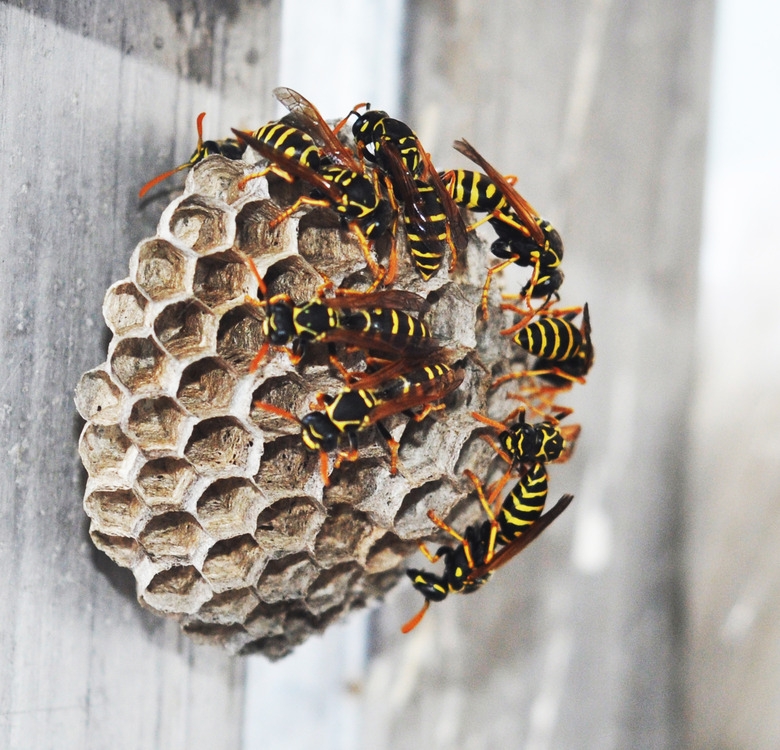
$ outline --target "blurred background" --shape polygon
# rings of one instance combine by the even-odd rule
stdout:
[[[201,0],[33,0],[0,4],[0,361],[4,364],[0,397],[0,564],[7,577],[0,599],[0,748],[236,748],[350,750],[354,748],[664,748],[773,750],[780,746],[780,387],[778,383],[778,225],[773,218],[780,186],[778,83],[780,72],[780,8],[764,0],[516,1]],[[533,546],[472,597],[450,597],[406,637],[398,629],[421,605],[421,597],[403,582],[381,607],[354,615],[278,663],[232,657],[194,643],[136,605],[132,577],[91,547],[81,503],[85,477],[75,450],[81,423],[72,402],[79,374],[104,360],[108,334],[100,314],[104,290],[124,275],[133,246],[153,231],[171,192],[140,204],[136,192],[150,177],[186,160],[193,149],[195,115],[206,110],[206,137],[223,137],[231,126],[253,128],[281,114],[270,90],[281,84],[297,89],[333,119],[364,100],[410,123],[440,169],[468,165],[450,143],[464,136],[504,172],[518,174],[520,191],[560,230],[566,244],[564,304],[590,303],[597,360],[586,387],[575,388],[568,399],[584,429],[573,460],[552,472],[551,498],[573,491],[574,506]]]

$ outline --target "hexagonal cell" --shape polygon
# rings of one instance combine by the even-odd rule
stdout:
[[[265,337],[262,330],[262,320],[261,315],[255,307],[247,304],[229,310],[220,320],[217,336],[217,352],[225,361],[231,364],[240,372],[244,373],[265,341]]]
[[[248,479],[238,478],[229,478],[216,481],[207,488],[197,502],[197,514],[200,522],[214,539],[223,539],[255,531],[258,514],[269,502],[262,493]]]
[[[235,377],[222,366],[219,361],[213,358],[205,358],[193,363],[186,368],[182,374],[177,394],[177,399],[179,403],[194,415],[203,418],[225,413],[229,406],[233,397],[237,382]]]
[[[196,264],[193,286],[194,296],[202,302],[211,308],[220,310],[229,304],[242,301],[249,294],[253,292],[253,284],[250,278],[252,273],[245,263],[238,261],[230,252],[199,259]]]
[[[211,589],[201,576],[197,569],[190,565],[184,566],[175,566],[159,572],[155,575],[141,594],[142,601],[152,608],[164,613],[191,614],[197,611],[212,595]]]
[[[262,429],[270,437],[274,435],[296,435],[299,447],[303,447],[300,437],[301,428],[299,423],[255,406],[255,402],[261,402],[282,408],[294,414],[302,415],[309,412],[312,399],[312,389],[317,387],[318,378],[309,376],[305,382],[294,370],[282,376],[267,378],[252,394],[250,417],[253,423]],[[274,450],[283,451],[286,444],[281,444]],[[266,452],[271,448],[267,445]]]
[[[281,294],[288,294],[299,303],[313,298],[323,283],[323,278],[312,265],[299,256],[295,255],[281,260],[275,263],[268,268],[264,276],[264,280],[270,296]]]
[[[134,536],[136,527],[146,512],[143,505],[130,489],[118,488],[116,489],[98,489],[87,494],[84,500],[84,507],[87,514],[92,520],[96,529],[105,535],[127,537]]]
[[[194,618],[182,624],[182,631],[198,644],[222,647],[230,653],[234,653],[238,651],[252,639],[240,624],[231,625],[219,623],[203,622],[199,619]]]
[[[267,557],[251,535],[247,534],[217,542],[209,551],[202,567],[203,574],[215,592],[219,592],[254,584],[257,580],[267,561]]]
[[[325,518],[325,512],[309,497],[297,497],[280,500],[264,510],[258,517],[255,538],[262,548],[274,557],[300,552],[311,548],[315,538]]]
[[[279,208],[269,200],[247,202],[241,209],[236,219],[237,232],[236,236],[238,249],[246,255],[258,259],[262,258],[265,263],[277,256],[289,253],[293,250],[290,245],[287,227],[283,224],[273,229],[269,228],[269,224],[279,213]]]
[[[301,256],[325,274],[338,282],[345,276],[366,267],[366,261],[358,240],[351,232],[342,230],[337,219],[332,212],[312,211],[299,220],[298,249]]]
[[[306,606],[313,614],[318,615],[342,603],[353,579],[360,573],[360,568],[353,563],[347,563],[323,571],[309,589],[306,599]]]
[[[384,572],[402,565],[406,559],[414,553],[419,546],[415,543],[401,540],[395,534],[388,532],[378,540],[372,546],[366,560],[366,572],[370,575]]]
[[[215,352],[218,323],[218,318],[204,305],[197,301],[178,302],[168,306],[159,314],[154,324],[154,330],[160,342],[175,358],[187,358]]]
[[[137,488],[142,499],[149,507],[158,512],[166,510],[180,510],[184,508],[188,492],[198,477],[192,466],[186,460],[167,457],[151,460],[141,468],[136,479]]]
[[[312,476],[319,474],[319,456],[307,450],[301,441],[300,434],[280,438],[265,446],[260,469],[255,478],[257,483],[271,500],[289,497],[306,486]]]
[[[121,341],[117,344],[110,361],[112,370],[117,379],[131,391],[135,393],[160,389],[165,373],[166,355],[151,338],[129,338]]]
[[[169,224],[171,234],[182,243],[201,255],[232,244],[235,232],[235,224],[233,215],[228,205],[205,196],[191,195],[180,202],[172,214]]]
[[[186,192],[191,193],[196,193],[202,196],[207,196],[230,203],[241,197],[236,190],[236,183],[243,175],[247,165],[242,161],[231,160],[219,155],[213,155],[196,164],[194,168],[190,170],[186,180]]]
[[[383,532],[375,529],[365,514],[353,510],[349,505],[337,505],[332,508],[317,536],[314,557],[320,565],[329,568],[343,562],[354,560],[364,561],[372,542]]]
[[[284,620],[286,612],[286,607],[269,605],[261,602],[252,613],[249,614],[244,622],[244,627],[249,634],[254,638],[265,638],[269,636],[282,634],[284,627]]]
[[[273,560],[268,563],[255,587],[258,596],[265,602],[270,603],[301,598],[305,596],[311,584],[320,575],[320,569],[310,558],[307,554],[303,553],[277,560]]]
[[[100,476],[105,479],[126,479],[132,468],[138,452],[130,440],[117,425],[104,426],[88,423],[81,435],[79,443],[79,453],[83,463],[90,476]]]
[[[419,539],[435,532],[435,528],[427,515],[428,509],[433,509],[440,517],[445,518],[449,513],[457,496],[454,492],[452,487],[439,481],[425,483],[421,486],[410,491],[403,500],[395,519],[394,529],[401,539]]]
[[[185,456],[198,470],[202,470],[213,475],[219,473],[231,476],[241,475],[249,471],[257,453],[254,447],[254,437],[233,417],[219,417],[205,420],[195,426],[185,449]]]
[[[137,541],[129,537],[106,535],[95,529],[90,529],[90,537],[97,548],[103,552],[117,564],[123,567],[131,568],[136,565],[142,554],[141,548]]]
[[[139,540],[149,556],[154,560],[159,560],[183,562],[190,562],[197,554],[202,545],[208,541],[201,526],[193,516],[185,512],[173,511],[153,517],[147,524],[139,536]]]
[[[143,450],[146,455],[154,455],[175,450],[179,444],[183,442],[188,420],[186,414],[181,410],[173,399],[166,397],[140,399],[133,405],[129,419],[127,429],[129,434],[139,445],[143,446]]]
[[[115,334],[123,336],[136,329],[144,327],[145,321],[145,314],[148,301],[131,281],[124,281],[112,285],[106,293],[103,304],[103,316],[108,326]]]
[[[223,623],[229,625],[243,622],[258,605],[259,601],[257,596],[251,588],[241,588],[215,594],[210,600],[203,605],[197,613],[198,620],[207,623]]]
[[[113,383],[109,374],[103,370],[94,370],[84,373],[80,379],[75,392],[75,404],[80,415],[86,420],[95,424],[108,425],[115,424],[120,420],[122,413],[122,395],[120,389]]]
[[[137,264],[135,279],[137,286],[152,300],[159,301],[180,295],[190,288],[193,260],[187,258],[181,251],[165,240],[154,238],[141,243],[136,250]]]

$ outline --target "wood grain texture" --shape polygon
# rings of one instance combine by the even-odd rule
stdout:
[[[162,189],[139,209],[137,190],[147,179],[188,157],[195,141],[195,114],[207,108],[207,131],[223,134],[229,124],[267,120],[277,55],[278,4],[243,4],[240,20],[224,10],[201,16],[194,7],[160,3],[25,3],[26,11],[0,4],[1,109],[0,266],[0,359],[3,363],[0,451],[4,466],[0,480],[0,561],[6,580],[0,600],[0,746],[7,748],[234,748],[240,743],[243,665],[217,651],[198,647],[178,633],[178,627],[144,612],[137,603],[130,576],[92,548],[81,503],[85,479],[75,448],[81,424],[73,404],[73,389],[81,373],[104,359],[108,337],[100,311],[104,292],[112,281],[126,276],[129,254],[141,237],[151,234],[165,200]]]

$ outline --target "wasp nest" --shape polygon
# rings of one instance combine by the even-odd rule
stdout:
[[[86,423],[80,439],[80,454],[89,476],[84,499],[94,545],[134,573],[140,603],[160,614],[178,618],[185,633],[241,653],[259,652],[276,659],[347,612],[382,596],[402,577],[405,559],[436,530],[426,514],[430,508],[446,519],[474,488],[462,475],[465,467],[483,475],[493,451],[474,433],[485,429],[470,414],[486,410],[489,383],[524,355],[507,337],[498,336],[501,314],[484,323],[478,310],[488,253],[474,238],[451,275],[444,268],[427,283],[420,280],[400,239],[397,287],[417,292],[432,304],[425,321],[455,359],[463,359],[466,375],[461,387],[447,398],[447,408],[417,423],[400,414],[385,423],[400,444],[398,473],[391,475],[388,445],[373,429],[360,434],[360,457],[331,471],[329,487],[322,482],[318,455],[304,450],[298,425],[254,406],[255,401],[269,402],[301,416],[319,392],[336,394],[345,384],[329,364],[326,347],[314,345],[296,369],[283,351],[273,351],[255,373],[248,368],[263,342],[264,309],[247,301],[259,293],[246,259],[252,258],[273,294],[287,292],[298,302],[313,297],[325,274],[339,286],[365,289],[371,281],[360,246],[327,211],[316,209],[271,229],[272,205],[291,201],[287,183],[256,179],[241,192],[237,180],[252,171],[249,164],[213,156],[197,165],[188,176],[185,193],[163,211],[156,236],[141,242],[132,253],[129,277],[114,284],[106,294],[102,312],[113,334],[105,363],[83,375],[77,389],[76,404]],[[469,522],[480,508],[473,498],[459,507]],[[352,367],[363,355],[347,353],[341,357]]]

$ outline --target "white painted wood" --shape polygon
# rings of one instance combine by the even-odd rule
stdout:
[[[277,3],[210,8],[162,3],[27,3],[24,10],[0,4],[0,347],[3,372],[0,389],[0,561],[5,583],[0,594],[0,747],[68,750],[236,748],[241,738],[243,663],[212,649],[197,646],[178,633],[178,626],[144,612],[135,600],[131,577],[91,547],[81,503],[85,480],[76,451],[81,422],[73,405],[73,390],[81,373],[104,360],[108,336],[100,312],[104,292],[111,282],[124,276],[133,245],[152,232],[166,199],[164,189],[140,208],[136,192],[149,178],[188,157],[195,141],[195,114],[208,109],[207,130],[221,135],[229,123],[266,121],[277,56],[279,7]]]

